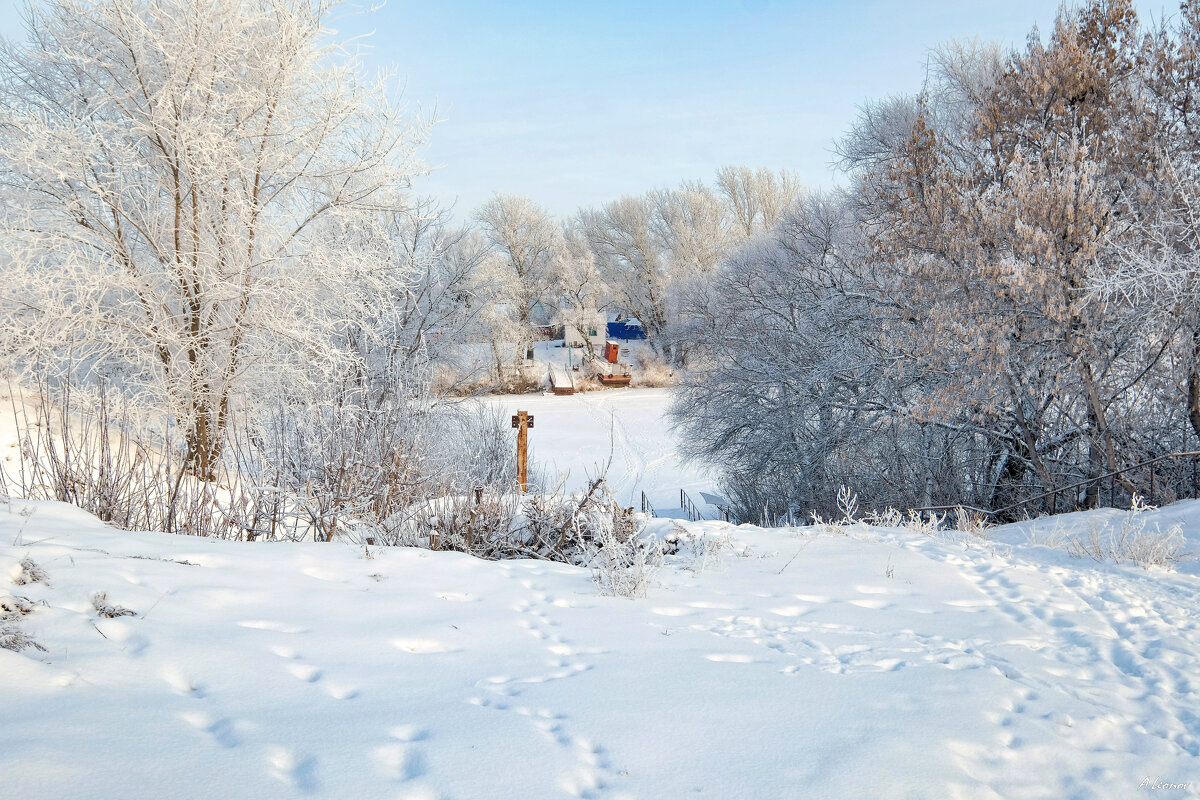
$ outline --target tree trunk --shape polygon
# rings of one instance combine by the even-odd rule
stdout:
[[[186,450],[184,465],[187,472],[202,481],[210,482],[216,479],[216,469],[221,456],[224,442],[222,432],[213,422],[214,413],[204,405],[193,410],[194,417],[185,436]]]
[[[1188,391],[1187,402],[1188,418],[1194,432],[1200,438],[1200,327],[1193,329],[1192,338],[1192,356],[1188,379]]]

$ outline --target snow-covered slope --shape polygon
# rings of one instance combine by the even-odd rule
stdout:
[[[868,528],[767,530],[703,522],[686,528],[708,538],[707,556],[688,543],[660,570],[646,600],[600,597],[587,570],[543,562],[485,562],[457,554],[325,544],[234,543],[113,530],[63,504],[14,502],[0,508],[0,594],[29,598],[34,608],[14,623],[47,650],[0,651],[0,796],[18,798],[513,798],[947,798],[1138,797],[1142,786],[1188,783],[1188,788],[1154,790],[1154,797],[1194,797],[1200,784],[1200,605],[1193,561],[1176,573],[1076,560],[1036,544],[1021,527],[997,529],[992,540]],[[1153,513],[1183,519],[1194,551],[1200,539],[1200,505],[1191,502]],[[97,592],[135,614],[107,619],[92,604]],[[45,571],[44,582],[17,584],[23,558]],[[651,534],[679,536],[671,521],[650,522]]]

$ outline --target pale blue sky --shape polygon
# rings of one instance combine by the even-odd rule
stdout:
[[[396,64],[407,85],[406,95],[412,107],[440,117],[424,159],[438,170],[418,183],[419,190],[457,203],[462,217],[496,191],[525,194],[558,214],[689,179],[710,179],[717,167],[727,163],[790,169],[811,187],[833,186],[831,144],[853,121],[863,100],[919,89],[928,48],[949,39],[973,37],[1019,47],[1035,22],[1045,33],[1052,24],[1059,0],[830,0],[608,0],[512,0],[503,3],[478,0],[392,0],[366,17],[347,17],[339,23],[345,33],[374,32],[369,60],[376,65]],[[1136,4],[1144,21],[1174,12],[1174,1],[1144,0]],[[0,31],[10,36],[18,22],[17,1],[0,0]]]

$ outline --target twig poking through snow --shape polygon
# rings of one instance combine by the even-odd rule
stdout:
[[[804,548],[802,545],[796,552],[781,568],[777,574],[781,574],[798,556]]]

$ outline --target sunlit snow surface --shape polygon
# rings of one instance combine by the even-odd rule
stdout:
[[[640,509],[640,494],[643,490],[654,507],[680,507],[680,490],[686,490],[694,502],[700,502],[699,491],[716,491],[716,473],[699,464],[684,464],[665,413],[672,395],[668,389],[618,389],[559,396],[546,394],[494,397],[484,401],[512,414],[525,409],[535,416],[535,426],[529,433],[531,463],[542,464],[547,483],[554,484],[559,475],[567,474],[566,489],[581,490],[590,478],[603,473],[620,503]]]
[[[1043,545],[1051,523],[993,529],[991,539],[853,527],[834,533],[685,523],[692,533],[733,539],[704,565],[686,551],[668,560],[643,600],[600,597],[587,570],[542,562],[485,562],[457,554],[363,548],[340,544],[248,544],[116,531],[65,505],[16,501],[0,507],[0,592],[36,603],[18,625],[48,651],[0,652],[0,796],[19,798],[454,798],[461,800],[568,798],[1061,798],[1192,797],[1200,794],[1200,583],[1194,556],[1171,572],[1075,560]],[[1191,551],[1200,552],[1200,502],[1151,511],[1154,519],[1183,522]],[[545,457],[571,458],[567,448],[545,452],[557,423],[548,403],[534,410]],[[48,583],[12,584],[24,556],[44,568]],[[134,616],[99,619],[90,599],[99,591]],[[1117,511],[1062,517],[1058,537]],[[653,454],[631,440],[632,459],[650,473]],[[676,523],[659,519],[647,531],[665,537]],[[666,495],[688,476],[663,472]],[[1191,787],[1150,790],[1154,781]]]

